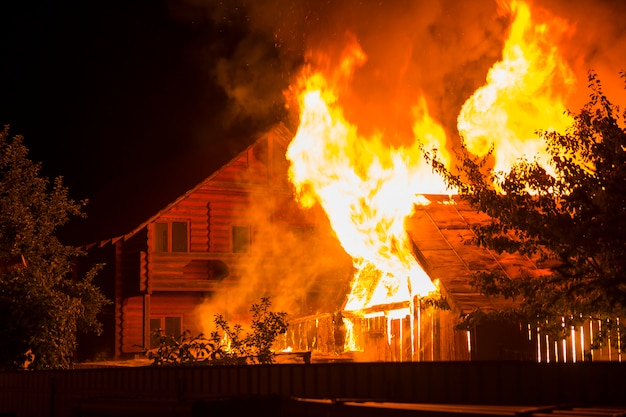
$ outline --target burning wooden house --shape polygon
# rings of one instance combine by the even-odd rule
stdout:
[[[376,268],[355,261],[338,242],[325,214],[317,209],[302,210],[294,201],[292,187],[287,180],[288,162],[284,157],[292,134],[282,125],[277,125],[224,166],[126,234],[87,245],[87,263],[102,262],[107,264],[98,277],[98,283],[114,303],[109,314],[103,317],[105,334],[95,339],[82,341],[81,357],[106,356],[120,358],[135,355],[155,345],[151,337],[155,328],[175,336],[187,329],[193,334],[211,332],[214,314],[223,314],[229,321],[246,324],[251,304],[268,295],[275,309],[288,312],[290,325],[287,334],[281,339],[279,349],[311,352],[315,361],[419,361],[499,359],[536,360],[547,347],[545,342],[522,323],[486,323],[469,330],[455,329],[461,316],[476,309],[493,310],[505,305],[506,301],[483,296],[468,284],[471,273],[498,268],[509,276],[542,273],[529,259],[520,256],[499,255],[463,242],[470,232],[469,226],[486,219],[452,195],[430,194],[420,196],[403,223],[404,246],[395,241],[392,251],[403,248],[397,255],[410,266],[401,280]],[[582,349],[567,343],[566,354],[582,357]],[[425,284],[429,292],[421,294],[411,290]],[[429,282],[413,284],[415,277]]]
[[[383,65],[370,67],[372,79],[363,75],[356,84],[352,82],[369,58],[355,36],[346,36],[344,48],[319,48],[310,52],[308,61],[286,95],[290,109],[297,109],[298,124],[293,133],[280,124],[204,180],[126,233],[90,246],[90,253],[108,263],[101,280],[115,307],[106,324],[109,354],[118,357],[151,347],[151,331],[159,327],[170,333],[210,331],[215,312],[235,322],[245,320],[250,304],[262,296],[270,296],[275,309],[288,312],[291,325],[281,348],[314,352],[320,360],[405,361],[491,359],[583,360],[592,328],[573,331],[570,341],[560,347],[524,324],[487,323],[478,328],[459,330],[455,327],[462,315],[478,308],[492,311],[506,302],[480,295],[469,284],[469,277],[476,271],[498,269],[509,276],[543,273],[530,259],[512,255],[499,255],[463,243],[471,224],[485,220],[458,200],[424,160],[424,151],[436,152],[443,165],[454,166],[449,153],[462,137],[469,152],[478,156],[492,156],[494,169],[505,171],[523,155],[542,161],[545,155],[544,141],[535,134],[538,129],[562,130],[571,124],[564,98],[572,87],[569,66],[551,42],[563,29],[535,22],[529,4],[515,1],[505,11],[512,19],[500,60],[491,67],[483,84],[461,107],[456,126],[443,126],[429,110],[429,98],[407,78],[404,63],[399,74],[380,76]],[[376,103],[354,85],[370,87],[373,81],[386,81],[390,91],[376,91],[384,104]]]
[[[477,307],[495,307],[497,302],[475,292],[468,284],[469,274],[476,269],[497,267],[512,271],[519,267],[531,267],[525,259],[496,257],[477,248],[463,245],[458,235],[468,233],[467,224],[477,219],[473,211],[444,195],[429,195],[416,204],[407,224],[410,263],[419,276],[436,282],[450,309],[442,309],[432,305],[429,299],[409,292],[408,288],[400,289],[400,295],[376,301],[367,286],[378,280],[393,288],[393,283],[372,268],[361,273],[374,273],[375,281],[353,281],[354,263],[338,243],[324,215],[317,210],[303,210],[296,205],[287,176],[288,165],[285,156],[291,133],[284,126],[278,125],[213,174],[126,234],[88,245],[88,262],[106,262],[98,279],[105,292],[114,302],[112,313],[104,317],[105,331],[97,340],[83,343],[83,356],[90,347],[110,357],[124,357],[136,354],[152,346],[151,333],[159,327],[174,336],[187,329],[194,334],[211,331],[213,315],[219,313],[231,321],[245,324],[251,303],[263,296],[269,296],[275,309],[288,312],[291,328],[282,340],[282,349],[312,352],[316,360],[406,361],[437,360],[468,360],[473,358],[528,357],[530,352],[521,332],[513,330],[508,335],[502,326],[495,333],[486,328],[472,333],[454,328],[461,314]],[[349,307],[357,296],[370,302],[363,308]]]

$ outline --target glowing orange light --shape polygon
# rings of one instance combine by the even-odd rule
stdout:
[[[513,0],[508,6],[513,17],[513,22],[502,53],[502,60],[493,65],[487,76],[486,84],[477,90],[464,104],[458,118],[458,130],[465,140],[468,150],[478,156],[486,155],[490,147],[494,145],[495,171],[507,172],[522,156],[530,160],[536,157],[547,168],[545,142],[536,134],[536,130],[553,130],[562,131],[573,122],[566,112],[566,100],[572,91],[576,80],[572,71],[559,52],[554,42],[569,29],[565,21],[553,18],[551,24],[535,22],[528,4]]]
[[[335,234],[348,254],[352,256],[356,272],[345,307],[349,311],[358,311],[373,305],[411,300],[414,295],[424,295],[436,289],[430,279],[416,261],[404,227],[405,220],[413,211],[415,204],[423,203],[422,192],[446,192],[443,183],[423,160],[417,140],[411,148],[394,148],[386,145],[382,133],[365,138],[359,134],[357,127],[348,121],[338,103],[338,88],[330,83],[348,83],[355,66],[364,62],[365,55],[357,43],[347,50],[337,73],[327,77],[320,72],[304,73],[298,94],[301,116],[299,128],[287,151],[287,157],[291,162],[290,179],[295,186],[299,203],[308,208],[317,202],[324,208]],[[445,135],[428,114],[426,102],[423,98],[415,107],[414,112],[419,118],[413,128],[424,144],[445,148]]]
[[[355,271],[344,310],[364,317],[385,316],[388,328],[392,320],[409,316],[412,329],[414,318],[414,299],[436,290],[435,285],[416,260],[405,227],[405,220],[412,215],[415,205],[429,203],[422,194],[448,194],[452,192],[424,161],[420,148],[437,150],[438,158],[452,169],[445,130],[430,114],[426,97],[415,91],[417,98],[410,106],[413,117],[410,145],[392,147],[383,130],[365,135],[359,131],[358,123],[348,119],[341,104],[341,94],[349,90],[354,72],[367,61],[367,56],[353,37],[342,58],[333,69],[330,58],[320,60],[325,68],[307,67],[290,90],[300,111],[300,123],[286,155],[290,163],[289,177],[295,188],[297,201],[305,208],[318,204],[324,209],[335,234],[344,249],[352,258]],[[494,146],[494,170],[505,172],[522,157],[538,159],[548,169],[544,141],[536,134],[537,130],[563,130],[573,122],[566,112],[566,101],[575,84],[575,77],[553,42],[570,29],[565,22],[555,18],[545,22],[534,21],[529,4],[512,0],[505,7],[512,17],[512,24],[500,60],[488,72],[485,85],[477,90],[463,105],[457,119],[457,127],[470,152],[482,157]],[[346,319],[348,349],[358,349],[352,337],[354,322]]]

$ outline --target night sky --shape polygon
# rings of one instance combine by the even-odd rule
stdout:
[[[12,133],[23,134],[35,160],[42,160],[47,173],[64,175],[68,184],[78,194],[91,193],[105,184],[114,176],[123,176],[139,164],[157,165],[172,158],[199,151],[209,152],[219,136],[225,133],[235,136],[245,135],[269,121],[247,118],[229,120],[226,94],[217,83],[214,69],[218,61],[233,54],[239,41],[248,35],[246,25],[231,21],[220,25],[197,12],[179,13],[165,1],[98,1],[78,2],[17,2],[13,7],[2,1],[0,32],[2,64],[0,71],[0,88],[2,92],[1,122],[10,124]]]
[[[142,211],[140,207],[129,208],[109,207],[99,200],[158,193],[169,199],[181,194],[245,147],[260,132],[283,117],[281,91],[286,85],[286,75],[277,66],[273,40],[261,32],[252,33],[243,14],[235,9],[216,17],[219,11],[182,2],[119,0],[93,1],[35,2],[3,2],[0,6],[0,122],[10,125],[11,134],[23,134],[32,160],[42,162],[43,174],[51,178],[62,175],[73,199],[89,198],[88,215],[100,216],[99,210],[111,210],[121,217],[133,210]],[[256,44],[258,57],[275,75],[262,86],[264,111],[240,111],[223,86],[226,82],[215,69],[235,61],[243,42]],[[244,83],[260,86],[244,65],[230,72]],[[163,185],[153,189],[153,182]]]
[[[63,176],[73,199],[90,199],[87,211],[92,223],[80,231],[102,226],[93,236],[110,237],[127,232],[223,165],[275,122],[291,120],[285,111],[283,93],[303,63],[306,50],[317,47],[332,54],[334,47],[343,45],[347,31],[354,33],[370,59],[355,77],[355,86],[365,86],[366,93],[355,97],[371,115],[385,115],[397,96],[421,89],[428,98],[432,114],[452,130],[459,107],[484,80],[487,69],[499,58],[507,23],[497,12],[497,1],[474,0],[399,1],[390,2],[307,0],[228,1],[208,0],[68,0],[59,2],[7,0],[0,2],[0,123],[10,125],[12,134],[23,134],[32,159],[43,164],[43,174],[49,177]],[[585,72],[594,68],[621,93],[625,90],[617,72],[626,68],[625,2],[620,0],[544,1],[540,4],[576,25],[576,32],[563,50],[585,85]],[[388,71],[399,68],[405,72],[397,75]]]

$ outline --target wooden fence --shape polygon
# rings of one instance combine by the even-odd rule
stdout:
[[[367,399],[416,403],[452,404],[520,405],[565,404],[598,405],[626,405],[626,364],[613,362],[589,363],[473,362],[462,362],[290,364],[200,367],[151,367],[88,369],[61,371],[33,372],[29,371],[0,374],[0,413],[11,413],[17,417],[60,416],[85,415],[84,406],[95,401],[126,401],[139,400],[163,410],[162,404],[178,405],[187,404],[194,399],[262,397],[286,398]]]

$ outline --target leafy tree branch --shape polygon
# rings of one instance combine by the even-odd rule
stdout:
[[[540,276],[528,274],[513,278],[498,271],[478,271],[471,282],[484,294],[516,300],[513,308],[491,314],[477,311],[469,315],[462,325],[473,325],[477,319],[495,315],[535,324],[543,331],[563,338],[564,328],[591,319],[604,323],[603,331],[598,336],[598,346],[606,341],[610,331],[626,330],[619,318],[626,319],[626,131],[623,126],[626,113],[610,102],[603,92],[601,82],[593,71],[589,76],[590,99],[577,114],[572,113],[573,123],[565,132],[546,131],[538,132],[544,140],[548,151],[550,172],[536,160],[521,159],[509,172],[495,172],[490,168],[491,152],[483,157],[473,156],[463,144],[458,153],[458,164],[454,170],[448,169],[437,157],[436,153],[426,151],[426,159],[452,189],[456,189],[460,197],[478,211],[489,215],[488,223],[471,225],[472,237],[467,242],[499,253],[517,253],[527,256],[539,265],[550,265],[549,275]],[[620,75],[626,82],[626,74]]]

